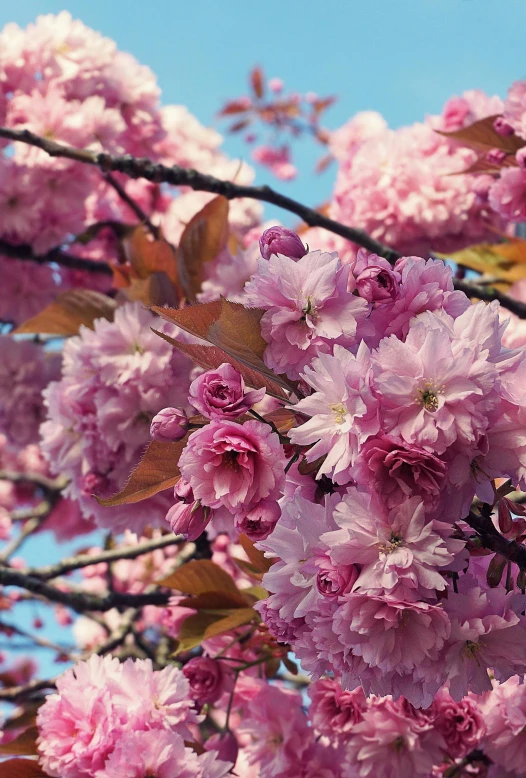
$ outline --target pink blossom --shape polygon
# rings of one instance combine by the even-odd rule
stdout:
[[[262,145],[254,148],[251,153],[252,159],[256,162],[269,169],[278,178],[285,181],[295,179],[297,172],[295,166],[291,163],[290,156],[290,151],[287,145],[279,148],[274,148],[270,146]]]
[[[412,497],[388,513],[376,496],[350,489],[343,501],[336,506],[334,520],[342,529],[323,534],[322,539],[330,548],[331,559],[338,564],[358,564],[363,567],[352,589],[374,594],[389,593],[404,599],[433,596],[435,590],[445,590],[446,582],[439,569],[448,565],[453,559],[441,537],[434,532],[432,523],[426,519],[423,502],[417,497]]]
[[[214,703],[219,699],[223,692],[224,683],[222,665],[220,661],[205,657],[194,657],[183,666],[183,673],[188,680],[190,685],[190,695],[200,706],[207,703]]]
[[[526,747],[526,687],[521,678],[515,676],[501,684],[494,683],[493,691],[487,696],[484,706],[484,714],[487,730],[487,737],[484,744],[484,750],[497,765],[517,775],[524,774],[524,755]]]
[[[381,341],[375,359],[375,387],[387,431],[396,431],[407,443],[421,446],[439,454],[456,441],[463,447],[470,447],[477,443],[488,427],[488,415],[499,399],[494,391],[497,375],[494,365],[487,359],[488,353],[470,339],[462,336],[462,326],[469,321],[469,316],[463,315],[455,320],[429,312],[414,320],[404,343],[392,336]]]
[[[284,481],[285,458],[277,435],[271,431],[270,426],[257,421],[248,421],[241,425],[233,421],[215,420],[191,435],[179,461],[179,466],[183,477],[190,485],[196,498],[209,508],[219,508],[223,506],[235,514],[246,513],[263,499],[277,496]]]
[[[508,91],[508,95],[504,103],[503,119],[514,131],[519,136],[526,139],[526,81],[522,80],[514,82]]]
[[[446,744],[448,754],[455,759],[464,757],[471,751],[479,746],[486,732],[486,726],[482,710],[475,697],[466,696],[457,703],[452,698],[444,687],[436,695],[432,708],[434,715],[434,726],[441,734]]]
[[[261,400],[265,394],[265,388],[246,391],[243,377],[236,368],[227,363],[223,363],[216,370],[208,370],[195,379],[190,386],[190,401],[197,411],[207,418],[212,419],[233,419],[243,415],[255,404]]]
[[[292,442],[298,445],[313,445],[306,454],[307,461],[311,462],[326,454],[325,459],[318,471],[318,477],[324,474],[331,475],[336,482],[344,484],[350,480],[349,468],[354,462],[362,444],[379,430],[377,403],[371,390],[372,372],[370,352],[366,344],[361,342],[356,356],[340,346],[334,346],[334,356],[323,354],[313,360],[312,367],[305,368],[304,378],[315,391],[312,395],[303,399],[294,406],[295,410],[311,417],[309,421],[291,430],[289,435]]]
[[[260,541],[266,539],[273,530],[281,514],[280,506],[276,500],[263,499],[246,513],[236,517],[236,527],[254,541]]]
[[[368,254],[361,248],[357,256],[357,260],[353,267],[353,273],[356,279],[356,287],[358,294],[369,302],[378,304],[395,301],[399,294],[400,273],[393,269],[391,265],[383,258],[373,254]]]
[[[526,170],[519,168],[508,168],[501,171],[500,175],[496,182],[491,186],[489,193],[489,202],[493,210],[508,220],[516,222],[524,221],[526,218]]]
[[[371,492],[381,493],[383,501],[391,508],[414,496],[420,497],[427,509],[432,509],[438,501],[446,480],[447,467],[444,461],[432,453],[418,446],[405,443],[387,435],[368,439],[363,446],[350,472],[357,484]]]
[[[204,531],[207,525],[212,518],[213,512],[210,508],[202,506],[201,501],[194,498],[193,492],[190,486],[184,479],[180,479],[174,489],[174,496],[177,502],[171,507],[166,515],[166,520],[170,525],[172,532],[177,535],[181,534],[185,539],[193,541],[197,539]]]
[[[315,730],[331,739],[348,738],[354,728],[362,719],[367,706],[367,701],[362,689],[358,688],[353,691],[347,691],[342,689],[340,682],[336,679],[322,678],[311,685],[308,692],[311,699],[309,714]]]
[[[352,736],[348,742],[345,758],[348,768],[357,767],[357,773],[343,771],[344,776],[366,778],[413,778],[430,776],[433,766],[442,763],[440,741],[434,735],[430,725],[423,731],[415,726],[414,720],[406,715],[388,698],[374,701],[364,713],[363,720],[355,725]]]
[[[359,319],[365,318],[368,308],[367,303],[348,292],[349,268],[342,265],[336,254],[313,251],[297,260],[288,257],[272,255],[269,260],[258,260],[258,271],[246,286],[247,301],[249,305],[267,309],[261,320],[261,332],[268,345],[264,356],[266,364],[278,373],[284,373],[294,379],[299,378],[300,371],[316,356],[328,351],[333,342],[349,345],[353,345]]]

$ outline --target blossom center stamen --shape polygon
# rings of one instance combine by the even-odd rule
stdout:
[[[404,538],[392,532],[389,542],[382,544],[378,544],[378,547],[381,553],[387,554],[391,554],[397,550],[404,542]]]
[[[439,395],[444,392],[444,386],[438,387],[433,381],[425,381],[422,386],[418,390],[416,400],[423,408],[431,413],[433,413],[437,411],[439,407]]]
[[[329,406],[335,415],[335,422],[341,426],[344,422],[347,414],[347,410],[343,403],[336,403]]]

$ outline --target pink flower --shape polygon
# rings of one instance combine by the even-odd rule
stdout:
[[[495,684],[492,692],[487,696],[484,706],[484,713],[487,730],[487,737],[484,744],[484,750],[491,759],[499,766],[517,775],[524,774],[524,755],[526,747],[526,687],[521,678],[515,676],[501,684]]]
[[[282,180],[293,180],[298,172],[290,160],[290,151],[287,145],[280,148],[274,148],[265,145],[261,145],[254,148],[251,155],[253,160],[272,171],[276,177]]]
[[[427,778],[431,773],[434,765],[442,764],[440,740],[435,737],[430,724],[424,731],[415,725],[414,720],[408,716],[388,698],[375,700],[364,713],[363,720],[354,726],[352,736],[346,744],[345,761],[348,768],[355,767],[356,771],[343,772],[344,776],[366,778],[415,778],[419,776]]]
[[[335,532],[324,533],[321,538],[330,548],[330,556],[336,564],[361,564],[361,572],[352,589],[374,594],[389,593],[404,599],[433,596],[436,590],[445,590],[446,582],[438,569],[448,565],[453,559],[441,537],[434,532],[432,523],[426,520],[423,503],[418,497],[412,497],[388,513],[381,502],[374,496],[351,489],[343,501],[336,506],[334,520],[342,528]]]
[[[294,259],[300,259],[308,252],[297,233],[287,228],[279,226],[275,226],[267,229],[263,232],[259,240],[260,251],[263,258],[269,260],[272,255],[282,255]]]
[[[189,424],[188,419],[184,410],[176,408],[165,408],[154,416],[150,428],[150,435],[153,440],[164,441],[174,441],[181,440],[186,434],[189,428]]]
[[[190,695],[196,702],[200,706],[207,703],[213,703],[217,701],[223,693],[224,681],[221,662],[217,660],[206,657],[194,657],[183,666],[183,673],[188,680],[190,685]]]
[[[433,724],[442,736],[446,744],[448,755],[455,759],[464,757],[468,753],[479,745],[486,732],[486,728],[482,710],[474,697],[467,696],[458,702],[453,700],[446,689],[440,689],[436,696],[432,708],[435,716]]]
[[[513,83],[509,89],[507,97],[504,103],[504,107],[503,118],[514,131],[518,135],[523,138],[526,138],[526,81],[521,80]]]
[[[526,170],[519,168],[508,168],[501,171],[500,175],[496,182],[491,186],[489,193],[489,203],[493,210],[508,220],[516,222],[522,221],[526,219]]]
[[[267,309],[261,320],[261,332],[268,345],[264,356],[266,364],[278,373],[284,373],[292,379],[299,379],[300,371],[316,356],[328,352],[333,342],[348,346],[354,344],[358,321],[366,316],[368,308],[366,301],[359,299],[348,291],[349,267],[343,266],[336,254],[313,251],[297,260],[288,257],[272,255],[269,260],[258,260],[258,271],[246,286],[248,305]]]
[[[353,691],[343,690],[340,682],[335,679],[323,678],[311,684],[308,692],[311,699],[309,713],[313,726],[320,734],[336,740],[340,738],[346,742],[355,727],[363,718],[363,714],[367,707],[367,701],[362,689],[358,688]]]
[[[289,434],[291,441],[298,445],[313,445],[306,454],[307,461],[311,462],[326,454],[325,459],[318,471],[318,477],[324,474],[330,475],[337,483],[346,484],[350,479],[349,468],[356,458],[362,444],[379,430],[377,403],[371,390],[372,373],[370,351],[362,341],[356,356],[339,345],[334,347],[334,356],[322,354],[313,361],[312,368],[305,368],[304,378],[316,392],[295,404],[294,409],[310,417],[309,421],[291,430]]]
[[[242,375],[231,364],[223,363],[216,369],[207,371],[196,378],[190,386],[190,401],[199,413],[209,419],[233,419],[243,415],[255,404],[261,400],[265,394],[265,389],[246,391]]]
[[[470,311],[453,321],[449,317],[428,312],[415,319],[404,342],[392,336],[381,341],[375,356],[375,377],[374,388],[380,402],[380,409],[387,432],[393,431],[410,444],[415,444],[438,454],[457,441],[461,447],[473,447],[488,428],[488,415],[498,400],[495,390],[497,375],[494,365],[488,360],[488,352],[470,337],[463,337],[463,327],[469,323]]]
[[[284,469],[285,459],[278,436],[272,432],[270,426],[257,421],[248,421],[242,425],[232,421],[215,420],[191,435],[179,461],[179,466],[183,477],[190,485],[196,498],[209,508],[219,508],[223,506],[235,514],[246,513],[266,498],[275,498],[283,485],[285,477]]]
[[[361,248],[357,256],[357,260],[353,268],[353,273],[356,279],[356,288],[359,295],[371,303],[393,302],[399,295],[400,273],[393,269],[391,265],[384,259],[374,254],[369,255]]]
[[[438,501],[446,480],[446,463],[430,452],[417,446],[401,442],[390,436],[369,438],[363,446],[350,472],[357,484],[371,492],[380,492],[388,508],[392,508],[412,496],[419,496],[429,511]]]
[[[191,748],[186,747],[182,737],[166,731],[129,731],[124,733],[106,762],[105,767],[94,774],[93,778],[156,778],[222,778],[230,773],[231,764],[218,760],[215,752],[209,752],[198,756]]]

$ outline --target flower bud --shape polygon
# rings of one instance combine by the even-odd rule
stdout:
[[[500,135],[504,137],[514,134],[514,131],[510,124],[501,116],[499,116],[494,120],[493,125],[494,130]]]
[[[240,516],[236,517],[236,525],[239,530],[247,535],[251,540],[256,541],[263,540],[268,537],[274,528],[281,514],[281,510],[277,502],[273,500],[263,499],[244,516]]]
[[[109,486],[109,479],[104,475],[94,471],[90,471],[83,476],[81,480],[81,490],[84,495],[89,495],[96,494],[99,496],[107,490]]]
[[[273,255],[279,254],[294,259],[300,259],[308,252],[298,235],[293,231],[284,227],[276,226],[263,231],[259,242],[261,254],[263,258],[268,260]]]
[[[180,479],[174,490],[174,495],[177,500],[176,504],[170,508],[166,516],[166,520],[169,524],[174,534],[183,536],[187,540],[194,541],[203,533],[213,514],[211,509],[202,505],[200,500],[195,500],[191,487],[184,479]]]
[[[399,285],[397,279],[393,271],[379,266],[370,266],[360,273],[356,280],[356,286],[359,296],[370,302],[384,302],[393,301],[398,297]]]
[[[316,560],[316,565],[319,569],[316,582],[318,591],[324,596],[328,598],[335,598],[343,594],[350,592],[359,575],[358,570],[355,565],[334,565],[328,556]]]
[[[183,673],[188,680],[190,685],[190,696],[200,705],[216,702],[223,692],[224,680],[223,670],[219,661],[208,657],[195,657],[183,666]]]
[[[160,411],[152,420],[150,430],[150,435],[152,440],[161,441],[177,441],[182,439],[186,434],[189,428],[189,422],[185,412],[181,409],[169,407]]]
[[[237,418],[245,413],[265,396],[265,389],[245,391],[245,384],[242,376],[237,369],[228,363],[224,363],[214,370],[209,370],[196,378],[190,386],[189,400],[199,413],[209,419],[220,418]]]

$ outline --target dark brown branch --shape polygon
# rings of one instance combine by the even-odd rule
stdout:
[[[401,256],[398,252],[374,239],[362,230],[346,226],[266,186],[248,186],[238,184],[177,166],[168,167],[145,158],[135,158],[129,155],[117,156],[78,149],[43,138],[27,130],[17,130],[6,128],[0,128],[0,137],[15,141],[23,142],[41,149],[53,157],[63,157],[99,167],[104,173],[113,172],[121,172],[132,178],[144,178],[155,183],[168,183],[175,186],[187,186],[195,190],[222,195],[228,199],[249,198],[267,202],[295,214],[311,227],[321,227],[359,245],[392,261]]]
[[[0,239],[0,255],[6,256],[23,261],[29,261],[39,264],[55,263],[63,267],[75,270],[82,270],[94,273],[112,275],[112,270],[109,264],[105,262],[71,255],[58,248],[55,248],[44,254],[37,256],[29,245],[14,245],[4,240]]]
[[[269,203],[295,214],[311,227],[321,227],[393,262],[401,256],[400,252],[374,239],[363,230],[348,226],[329,218],[297,201],[278,192],[268,186],[254,186],[242,185],[178,166],[169,167],[144,158],[135,158],[129,155],[115,156],[105,153],[97,153],[75,148],[46,139],[26,130],[0,128],[0,136],[13,141],[18,141],[40,148],[52,157],[63,157],[99,167],[105,175],[113,171],[123,173],[132,178],[142,178],[157,183],[168,183],[175,186],[187,186],[195,190],[222,195],[228,199],[249,198]],[[498,300],[500,304],[521,318],[526,318],[526,305],[494,289],[461,279],[454,279],[455,289],[463,291],[466,295],[486,301]]]
[[[61,477],[54,479],[44,476],[37,472],[29,472],[21,473],[16,471],[0,470],[0,480],[6,480],[15,483],[28,483],[39,487],[47,493],[58,493],[62,491],[67,484],[67,480]]]
[[[159,229],[151,222],[149,218],[135,201],[130,197],[117,179],[109,173],[106,173],[104,177],[107,182],[114,188],[117,193],[133,212],[139,220],[146,225],[154,239],[159,238]]]
[[[60,603],[70,608],[77,613],[83,613],[87,611],[94,611],[105,612],[114,608],[143,607],[147,605],[155,605],[162,606],[167,604],[170,595],[160,590],[142,594],[136,594],[113,592],[105,596],[98,596],[82,592],[64,591],[54,586],[48,584],[38,578],[7,567],[0,567],[0,586],[16,586],[46,598],[48,601]]]
[[[518,566],[521,570],[526,571],[526,546],[507,539],[497,530],[489,517],[471,511],[465,521],[477,533],[484,547],[501,555]]]
[[[120,547],[95,554],[85,554],[65,559],[55,564],[40,568],[28,568],[19,572],[43,580],[49,580],[75,570],[101,563],[107,563],[123,559],[134,559],[142,555],[164,548],[181,543],[183,537],[170,534],[134,546]]]
[[[9,702],[17,702],[22,698],[44,689],[53,689],[57,687],[54,679],[46,680],[36,679],[24,685],[11,687],[0,689],[0,701]]]

